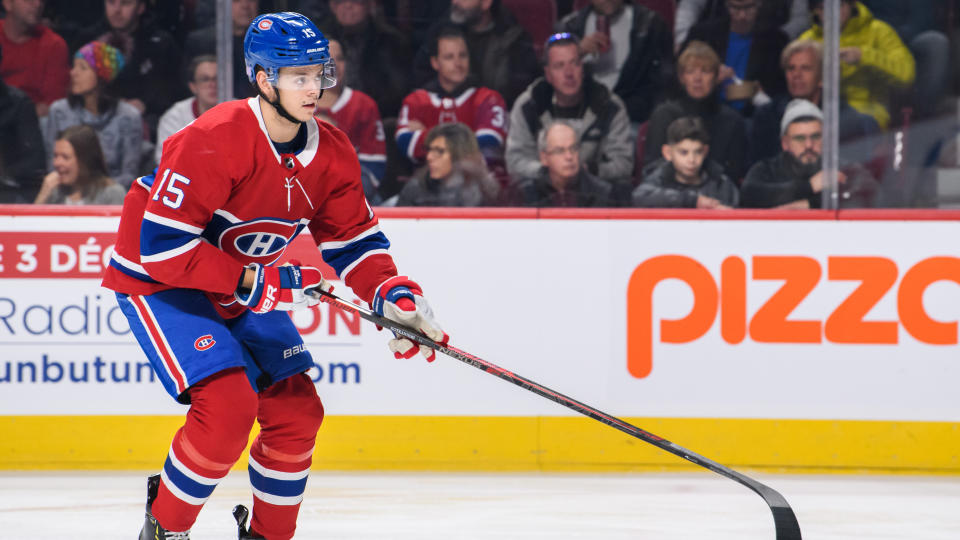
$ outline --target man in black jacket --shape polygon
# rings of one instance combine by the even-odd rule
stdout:
[[[0,203],[31,203],[37,195],[44,173],[45,161],[44,147],[34,105],[27,95],[18,89],[7,85],[0,78]]]
[[[601,207],[614,206],[613,190],[610,183],[603,181],[591,174],[581,165],[579,157],[579,141],[575,128],[559,119],[550,124],[538,134],[538,149],[542,167],[536,176],[521,180],[516,188],[517,194],[515,202],[522,206],[547,207]]]
[[[512,107],[513,102],[538,75],[540,68],[530,36],[499,0],[452,0],[450,10],[432,25],[414,59],[414,83],[419,87],[430,81],[435,76],[429,59],[436,55],[436,38],[442,29],[452,24],[460,27],[464,32],[470,57],[470,75],[479,85],[493,89],[502,95],[508,107]]]
[[[585,56],[584,60],[596,80],[618,95],[626,105],[631,122],[641,123],[647,120],[674,74],[673,48],[671,31],[660,16],[646,7],[623,0],[592,0],[592,4],[566,16],[557,25],[558,31],[571,33],[581,37],[581,47]]]
[[[781,123],[781,145],[783,152],[776,156],[759,162],[750,169],[741,188],[741,206],[759,208],[800,209],[821,208],[824,181],[821,160],[822,150],[823,114],[811,101],[796,99],[788,104]],[[854,165],[845,171],[838,171],[839,193],[839,206],[847,208],[872,207],[876,199],[878,184],[864,168]]]

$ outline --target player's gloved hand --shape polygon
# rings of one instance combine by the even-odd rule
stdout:
[[[434,320],[432,311],[422,294],[420,287],[406,276],[395,276],[382,283],[374,295],[372,307],[376,313],[409,327],[419,330],[429,338],[443,345],[447,344],[449,337]],[[408,339],[395,336],[387,345],[397,358],[410,358],[420,351],[429,363],[435,359],[435,351],[429,347],[417,344]]]
[[[256,313],[264,313],[274,310],[289,311],[317,305],[320,300],[304,293],[304,289],[319,288],[328,292],[332,291],[332,285],[324,279],[319,269],[309,266],[301,266],[298,261],[293,260],[287,264],[278,267],[261,265],[254,263],[247,266],[256,272],[253,287],[249,290],[238,288],[234,295],[238,301]]]

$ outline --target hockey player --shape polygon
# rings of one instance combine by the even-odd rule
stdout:
[[[474,130],[478,145],[488,165],[492,167],[502,163],[504,144],[508,128],[508,118],[503,97],[496,91],[488,88],[475,86],[468,77],[470,70],[467,45],[462,31],[455,27],[449,27],[442,30],[437,37],[437,55],[431,58],[431,64],[437,73],[437,78],[409,95],[405,98],[398,118],[396,140],[400,151],[415,164],[423,163],[426,156],[425,136],[432,127],[441,123],[461,122]]]
[[[285,540],[292,538],[324,409],[311,380],[304,372],[314,364],[286,311],[315,304],[306,289],[330,286],[317,268],[296,265],[274,266],[296,234],[307,228],[325,260],[348,286],[379,313],[418,328],[439,341],[447,340],[414,282],[398,274],[387,249],[389,245],[363,195],[357,158],[344,133],[313,117],[320,94],[336,82],[325,38],[311,21],[295,12],[260,15],[251,23],[244,40],[245,67],[259,97],[220,104],[168,139],[156,175],[140,178],[126,196],[115,252],[103,284],[113,289],[139,343],[164,386],[177,401],[190,405],[185,422],[174,436],[161,472],[148,481],[147,515],[140,539],[186,539],[204,503],[240,456],[256,419],[261,432],[251,445],[248,471],[253,493],[253,516],[249,531],[245,528],[246,508],[236,508],[241,539]],[[408,340],[392,339],[389,345],[396,357],[410,357],[422,350]]]

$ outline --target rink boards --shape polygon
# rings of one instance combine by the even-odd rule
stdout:
[[[401,272],[417,279],[456,346],[727,465],[784,470],[960,473],[960,359],[957,354],[960,287],[957,214],[932,214],[723,213],[616,211],[437,210],[421,211],[383,209],[378,212]],[[118,209],[16,211],[6,206],[0,216],[0,426],[7,435],[0,444],[0,469],[152,469],[162,460],[185,409],[172,402],[152,378],[110,291],[100,288],[98,276],[109,256],[118,220]],[[316,363],[311,372],[327,411],[314,460],[317,469],[494,470],[632,470],[689,468],[683,461],[453,359],[396,361],[385,348],[386,336],[360,320],[323,306],[293,316]],[[305,263],[323,264],[308,240],[299,238],[290,250]],[[337,282],[337,293],[351,294]]]

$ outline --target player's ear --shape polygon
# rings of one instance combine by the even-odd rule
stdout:
[[[261,92],[266,96],[270,97],[273,91],[273,86],[269,83],[267,73],[262,70],[258,70],[256,74],[256,79],[257,85]]]

